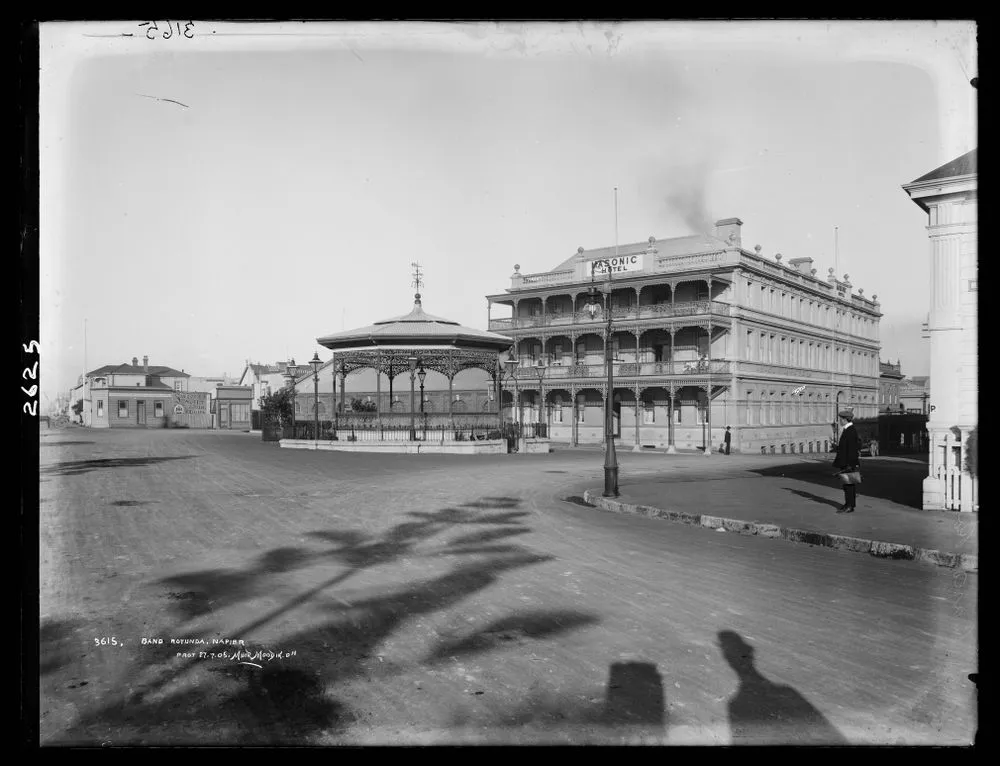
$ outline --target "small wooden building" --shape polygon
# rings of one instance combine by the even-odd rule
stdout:
[[[247,431],[251,430],[251,410],[253,391],[252,386],[234,386],[219,384],[213,392],[212,400],[214,428],[222,430],[240,430]]]

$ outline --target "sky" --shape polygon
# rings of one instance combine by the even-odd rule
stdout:
[[[811,257],[822,275],[830,265],[880,302],[882,359],[901,359],[906,375],[928,374],[928,348],[919,333],[930,303],[927,217],[900,187],[976,147],[976,26],[971,22],[395,23],[180,23],[169,37],[138,22],[42,23],[40,37],[40,328],[42,409],[86,370],[143,358],[197,375],[239,375],[246,363],[329,356],[315,338],[407,313],[413,304],[412,262],[421,264],[425,311],[486,330],[488,295],[505,291],[516,263],[523,274],[550,270],[577,250],[615,244],[614,188],[618,188],[618,242],[628,243],[708,231],[717,218],[740,217],[746,250],[760,243],[763,256]]]

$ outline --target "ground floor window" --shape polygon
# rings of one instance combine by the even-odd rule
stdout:
[[[164,413],[163,402],[157,400],[154,404],[154,417],[163,417]]]
[[[643,416],[643,424],[655,424],[655,407],[653,403],[648,402],[644,403]]]
[[[233,422],[243,422],[249,420],[250,416],[250,409],[249,404],[237,403],[230,404],[230,420]]]
[[[129,410],[128,405],[128,400],[119,400],[118,405],[118,417],[123,418],[128,417]]]
[[[104,415],[104,407],[103,400],[97,400],[97,416],[102,419]]]

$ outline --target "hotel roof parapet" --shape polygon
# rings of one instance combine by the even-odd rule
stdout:
[[[659,255],[652,240],[648,245],[642,242],[642,249],[637,251],[637,245],[624,246],[620,250],[621,254],[650,256],[649,269],[616,277],[616,282],[625,283],[647,280],[651,277],[685,271],[708,270],[737,265],[808,287],[831,298],[839,298],[878,313],[877,295],[867,298],[863,296],[863,290],[851,293],[852,286],[846,274],[843,281],[837,279],[831,268],[826,279],[819,277],[815,268],[810,268],[808,273],[798,268],[799,263],[812,263],[812,259],[793,259],[784,263],[778,253],[773,261],[762,255],[758,246],[751,252],[738,247],[732,247],[678,255]],[[518,264],[512,277],[512,285],[506,293],[534,292],[541,288],[585,282],[582,269],[572,268],[523,275]],[[576,251],[582,265],[588,259],[582,247]]]

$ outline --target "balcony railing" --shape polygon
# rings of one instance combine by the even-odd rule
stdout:
[[[726,375],[730,373],[730,360],[717,360],[707,361],[691,360],[689,361],[657,362],[615,362],[614,367],[615,378],[643,376]],[[581,363],[546,366],[542,385],[548,385],[554,381],[569,378],[587,378],[600,379],[606,377],[607,373],[606,365],[602,363]],[[520,387],[537,387],[538,378],[530,364],[519,368],[517,382]],[[505,388],[511,386],[505,378]]]
[[[675,303],[636,305],[612,308],[611,312],[614,320],[636,320],[699,316],[722,316],[727,317],[731,315],[731,305],[725,302],[704,300]],[[607,321],[602,311],[593,317],[587,311],[578,311],[511,318],[490,319],[489,331],[506,331],[536,327],[579,324],[584,325],[599,325]]]

